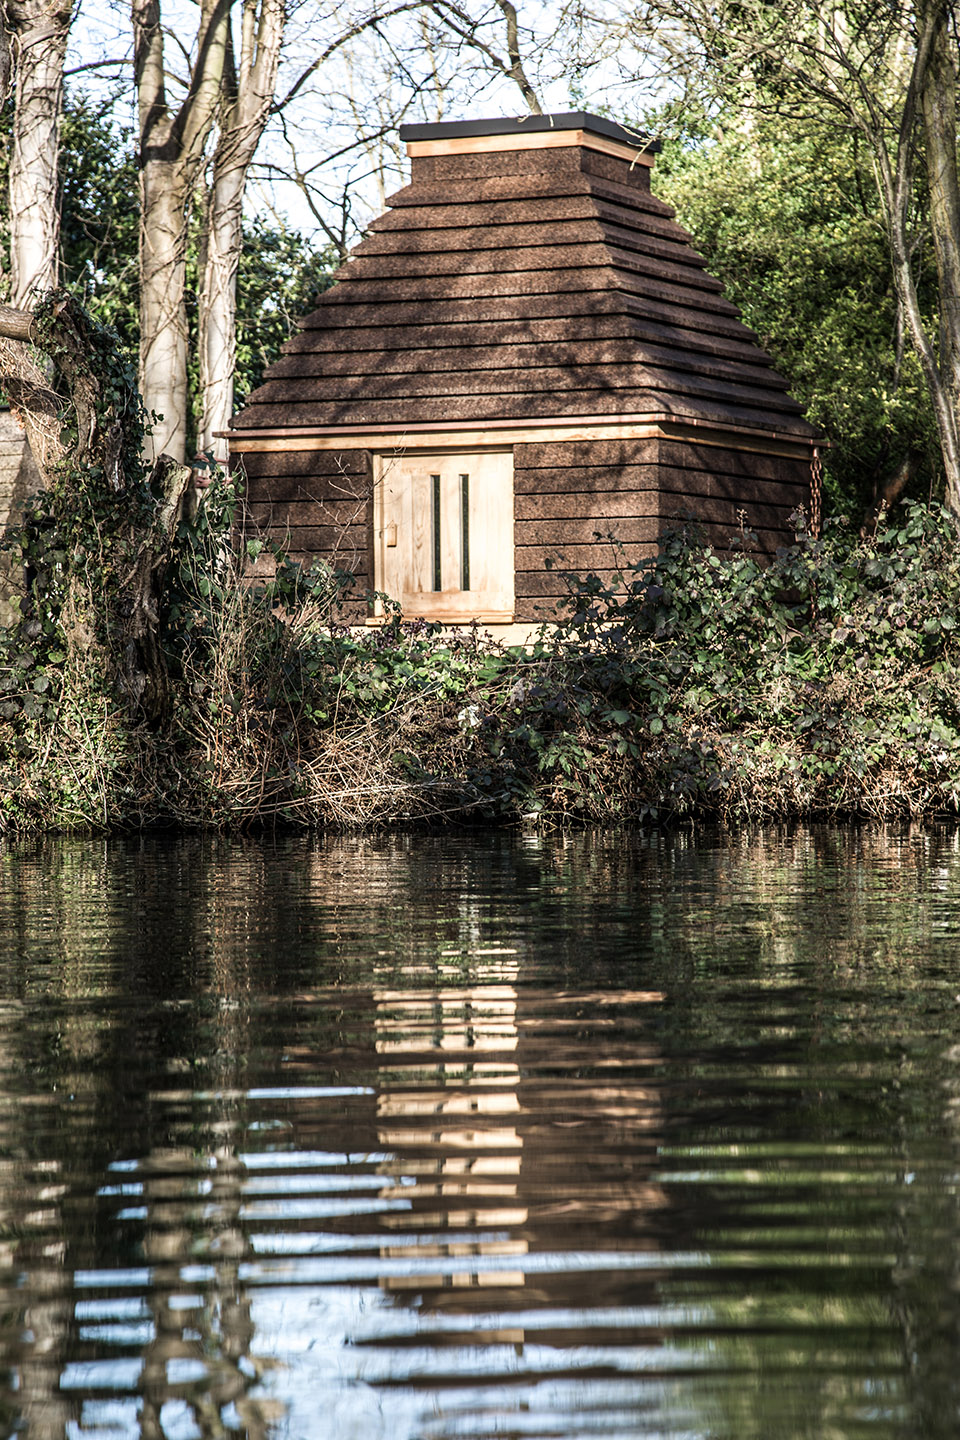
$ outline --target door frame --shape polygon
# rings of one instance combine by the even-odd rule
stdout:
[[[452,613],[438,594],[436,607],[426,602],[417,606],[418,613],[409,612],[409,618],[433,619],[445,624],[460,625],[474,623],[513,624],[515,612],[515,557],[513,489],[513,445],[495,444],[490,446],[476,445],[469,447],[434,445],[387,452],[374,452],[372,456],[372,494],[370,544],[374,589],[381,592],[385,589],[383,581],[387,568],[385,551],[387,546],[386,523],[386,490],[384,482],[391,466],[414,462],[428,462],[433,456],[440,460],[449,461],[458,457],[504,455],[510,458],[511,533],[510,538],[510,603],[508,608],[482,608],[470,614]],[[376,599],[367,624],[382,625],[388,618],[382,600]]]

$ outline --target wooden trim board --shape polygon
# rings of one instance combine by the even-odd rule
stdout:
[[[509,135],[465,136],[440,139],[411,141],[407,143],[407,153],[410,158],[554,148],[575,146],[593,150],[650,168],[654,163],[654,154],[642,147],[619,142],[583,129],[559,129]]]
[[[697,445],[740,449],[748,452],[807,459],[815,448],[825,448],[823,441],[693,419],[679,422],[669,416],[608,418],[588,417],[578,421],[560,419],[537,422],[492,421],[473,427],[449,423],[420,427],[307,428],[299,430],[269,429],[225,432],[233,455],[287,451],[373,450],[378,452],[489,450],[506,450],[518,445],[550,442],[660,438],[686,441]]]

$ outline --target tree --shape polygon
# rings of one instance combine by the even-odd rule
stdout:
[[[667,140],[657,162],[656,194],[674,205],[728,296],[740,306],[745,322],[756,330],[813,422],[825,431],[831,443],[825,454],[825,484],[835,509],[860,516],[894,486],[908,483],[926,495],[936,473],[938,448],[932,410],[915,355],[905,348],[879,202],[866,158],[855,136],[811,131],[811,127],[763,114],[747,116],[733,109],[705,121],[679,139]],[[918,257],[915,273],[926,325],[935,321],[936,275],[931,258]],[[654,131],[672,122],[668,115],[650,118]]]
[[[187,316],[185,298],[186,260],[189,209],[204,161],[205,148],[221,102],[224,71],[228,50],[231,0],[200,0],[200,15],[186,95],[176,108],[168,100],[160,0],[132,0],[134,59],[140,130],[140,390],[149,414],[158,417],[147,441],[148,453],[155,457],[164,453],[182,462],[186,454],[188,402]]]
[[[869,158],[880,206],[900,320],[917,357],[935,416],[949,509],[960,516],[960,182],[958,178],[956,121],[957,61],[954,6],[947,0],[893,0],[884,7],[852,0],[826,7],[817,0],[783,0],[773,8],[763,0],[647,0],[635,25],[644,27],[688,86],[707,84],[727,102],[807,119],[820,127],[857,135]],[[917,279],[917,262],[926,241],[936,256],[938,333],[927,327]],[[917,225],[915,179],[921,176],[930,225]]]
[[[334,245],[315,249],[297,230],[255,218],[245,225],[236,283],[234,395],[236,404],[242,404],[248,394],[261,383],[264,370],[280,355],[283,344],[295,330],[298,319],[315,307],[319,294],[329,287],[340,257]]]
[[[242,246],[242,210],[248,172],[272,107],[285,21],[284,0],[242,0],[240,54],[236,57],[232,32],[228,26],[226,63],[224,70],[216,147],[213,155],[203,231],[201,284],[199,293],[200,421],[199,445],[202,450],[217,450],[219,459],[225,458],[225,442],[214,437],[228,426],[233,409],[236,356],[236,285]]]
[[[30,297],[45,293],[57,284],[58,230],[58,175],[59,129],[63,90],[63,69],[72,10],[71,0],[6,0],[4,46],[9,35],[15,93],[9,171],[11,302],[16,306],[26,305]]]
[[[442,26],[455,40],[478,54],[484,67],[496,74],[504,76],[517,85],[528,111],[539,116],[543,111],[539,98],[525,67],[521,44],[522,29],[516,7],[511,0],[494,0],[494,5],[504,23],[504,50],[500,50],[495,39],[486,34],[489,23],[485,16],[478,18],[453,0],[431,0],[429,7]]]
[[[63,645],[67,668],[114,693],[132,715],[157,721],[168,706],[167,670],[160,646],[160,604],[164,574],[188,499],[191,470],[163,455],[150,469],[143,460],[144,414],[129,365],[117,351],[115,337],[63,292],[53,292],[32,312],[0,305],[0,337],[9,342],[0,349],[0,383],[22,412],[46,488],[33,500],[18,536],[31,583],[19,610],[25,635]],[[33,359],[31,346],[43,353],[56,377],[56,386],[44,383],[47,369]]]

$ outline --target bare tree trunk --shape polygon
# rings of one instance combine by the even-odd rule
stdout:
[[[57,286],[59,232],[58,162],[63,86],[63,66],[72,11],[70,0],[6,0],[6,25],[10,35],[15,79],[15,101],[9,174],[11,300],[18,307]]]
[[[140,303],[140,389],[148,414],[159,416],[146,448],[153,459],[164,452],[180,463],[185,459],[188,422],[187,327],[185,303],[185,262],[189,208],[220,98],[232,0],[201,0],[196,59],[185,99],[176,111],[167,104],[164,70],[164,45],[159,0],[132,0],[140,137],[141,222],[140,227],[141,298]]]
[[[956,76],[948,48],[947,13],[943,0],[932,0],[921,13],[912,68],[905,88],[895,156],[892,161],[875,115],[861,128],[873,151],[879,189],[886,220],[894,286],[903,322],[917,356],[933,407],[945,476],[945,504],[960,518],[960,434],[958,430],[960,331],[960,255],[960,189],[957,185],[956,138]],[[914,174],[914,158],[921,126],[927,143],[928,190],[939,279],[947,288],[941,299],[941,341],[938,354],[925,328],[913,270],[908,221]],[[946,85],[946,96],[936,93],[940,84]],[[946,152],[951,145],[954,152],[952,161]]]
[[[932,42],[921,95],[931,224],[939,285],[939,370],[946,397],[940,431],[949,430],[950,450],[956,462],[947,468],[947,505],[960,515],[960,433],[960,180],[957,157],[957,73],[956,48],[949,31],[949,5],[937,0],[927,7],[933,26]]]
[[[214,437],[228,426],[233,407],[236,352],[236,282],[242,243],[242,206],[248,170],[267,121],[273,101],[285,20],[284,0],[243,0],[240,64],[234,71],[228,64],[224,90],[230,85],[221,114],[219,138],[214,155],[205,229],[204,262],[198,308],[202,415],[198,448],[225,460],[225,442]]]

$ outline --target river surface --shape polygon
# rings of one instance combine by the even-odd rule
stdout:
[[[40,1440],[248,1436],[263,1440],[623,1440],[953,1437],[960,1433],[960,840],[954,832],[819,830],[738,835],[460,836],[344,839],[55,841],[0,850],[0,1432]]]

